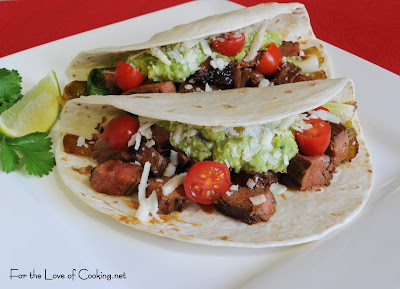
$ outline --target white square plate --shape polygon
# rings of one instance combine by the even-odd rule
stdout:
[[[327,44],[328,51],[337,77],[351,77],[355,80],[359,117],[372,158],[375,172],[375,183],[370,201],[360,217],[344,228],[317,242],[285,248],[248,249],[211,247],[189,244],[151,235],[131,229],[92,209],[83,203],[64,186],[56,170],[42,179],[29,176],[26,172],[0,173],[0,220],[1,225],[0,250],[0,288],[192,288],[331,288],[395,288],[400,286],[400,270],[397,262],[400,258],[400,232],[398,222],[400,218],[400,131],[398,118],[400,103],[400,77],[353,55]],[[225,1],[196,1],[153,13],[66,38],[5,57],[0,59],[0,67],[18,70],[22,76],[24,92],[29,89],[52,70],[56,71],[62,87],[67,83],[64,72],[72,58],[82,50],[111,45],[125,45],[146,40],[157,32],[210,15],[237,9],[239,5]],[[102,273],[107,274],[127,274],[125,279],[95,279],[83,280],[75,276],[74,280],[67,278],[74,270],[81,271],[83,279],[88,274]],[[42,279],[30,279],[28,274],[34,270],[36,274],[41,274]],[[12,275],[27,274],[25,278],[10,278],[11,269],[15,269]],[[65,274],[67,279],[54,279],[52,274]]]

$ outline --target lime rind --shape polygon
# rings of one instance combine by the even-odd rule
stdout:
[[[60,110],[60,106],[57,99],[61,92],[57,77],[54,71],[51,71],[46,77],[41,80],[38,84],[25,94],[26,95],[22,98],[10,108],[2,113],[0,116],[0,133],[1,133],[9,137],[16,137],[25,135],[36,131],[43,132],[48,132],[53,126],[57,120]]]

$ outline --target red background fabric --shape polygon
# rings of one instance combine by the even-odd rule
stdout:
[[[41,0],[24,0],[8,1],[0,0],[0,57],[4,56],[65,37],[155,11],[188,2],[187,0],[152,0],[120,0],[116,1],[102,0],[59,0],[55,1]],[[302,0],[310,15],[312,26],[317,37],[325,41],[400,75],[400,55],[396,51],[400,46],[400,0],[323,0]],[[268,1],[254,0],[234,0],[232,1],[245,6],[249,6]],[[276,2],[289,2],[276,0]]]

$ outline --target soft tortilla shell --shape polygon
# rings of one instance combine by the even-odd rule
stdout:
[[[351,162],[338,167],[330,186],[304,192],[287,191],[282,195],[275,195],[277,203],[276,212],[268,222],[250,225],[234,220],[215,211],[211,213],[203,211],[200,207],[194,206],[180,213],[163,216],[164,222],[152,221],[148,223],[142,223],[134,217],[138,204],[136,196],[128,197],[115,197],[95,192],[90,186],[88,173],[97,163],[90,158],[65,153],[62,143],[63,135],[70,133],[91,138],[98,123],[106,122],[123,111],[108,103],[115,97],[109,95],[108,102],[101,104],[87,103],[88,98],[69,101],[63,110],[60,123],[60,136],[57,143],[56,152],[57,167],[62,179],[70,190],[93,208],[110,216],[122,223],[137,229],[157,235],[193,243],[218,246],[247,247],[268,247],[293,245],[318,240],[334,230],[343,226],[352,220],[361,210],[368,200],[372,183],[372,168],[370,159],[356,114],[353,120],[353,124],[358,134],[359,153]],[[333,86],[332,90],[326,90],[325,93],[335,93],[325,98],[317,95],[322,91],[313,91],[308,98],[319,99],[305,110],[311,109],[321,105],[320,101],[327,101],[339,95],[343,99],[349,100],[354,99],[354,91],[352,82],[347,80],[327,80]],[[283,98],[280,104],[290,112],[297,109],[296,94],[291,101]],[[258,101],[257,105],[265,107],[264,114],[268,114],[274,109],[268,109],[266,99]],[[228,103],[233,90],[221,96],[221,102]],[[248,115],[240,120],[246,123],[252,123],[252,116]],[[274,92],[278,96],[284,96],[283,87]],[[198,96],[198,103],[210,93],[203,93]],[[231,115],[232,120],[240,115],[229,110]],[[300,96],[304,85],[296,84],[302,87],[295,90]],[[153,105],[156,111],[160,106],[155,99]],[[252,99],[252,91],[242,96]],[[129,98],[126,102],[127,108],[129,103],[136,100]],[[216,105],[215,115],[221,112]],[[140,110],[140,103],[136,103],[137,109]],[[171,95],[173,101],[177,101],[174,95]],[[192,116],[196,118],[196,113],[192,111]],[[187,96],[181,95],[182,101]],[[291,113],[283,113],[284,117]],[[337,92],[338,87],[343,90]]]
[[[207,17],[187,24],[176,26],[170,30],[159,33],[146,42],[137,44],[119,47],[108,47],[84,51],[78,54],[72,61],[67,70],[67,76],[72,80],[86,80],[90,70],[96,67],[110,67],[115,66],[121,61],[126,61],[127,57],[136,51],[176,43],[202,38],[221,33],[232,31],[261,22],[265,20],[267,23],[267,29],[281,32],[283,39],[290,41],[299,41],[304,49],[315,45],[318,48],[324,58],[324,62],[319,69],[325,70],[328,78],[333,77],[330,64],[325,49],[320,41],[316,39],[311,26],[309,16],[303,4],[297,3],[264,3],[253,7],[245,8],[222,14]]]

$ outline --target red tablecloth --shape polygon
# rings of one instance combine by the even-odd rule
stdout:
[[[26,0],[8,1],[0,0],[0,57],[68,36],[151,12],[187,2],[187,0],[156,0],[152,1],[144,0],[121,0],[111,2],[107,0],[59,0],[55,1],[35,0]],[[314,31],[318,38],[372,62],[395,73],[400,74],[400,54],[395,52],[400,45],[400,0],[394,0],[327,0],[323,1],[315,0],[302,0],[309,12]],[[234,2],[247,6],[253,5],[267,1],[255,0],[234,0]]]

